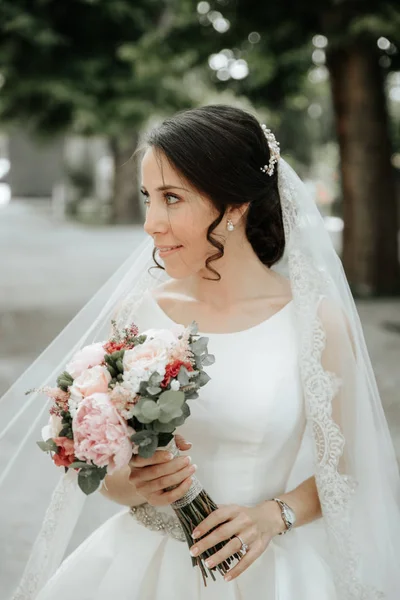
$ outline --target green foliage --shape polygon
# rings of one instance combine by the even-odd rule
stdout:
[[[0,104],[0,119],[4,122],[27,122],[37,131],[50,134],[68,129],[84,134],[101,134],[117,136],[130,129],[137,129],[155,109],[173,111],[190,105],[189,96],[181,84],[181,76],[191,65],[194,59],[190,51],[173,54],[166,40],[177,23],[180,28],[189,14],[188,9],[180,11],[181,2],[164,0],[71,0],[64,2],[37,0],[3,0],[0,10],[0,71],[4,79]]]
[[[72,385],[74,380],[72,376],[66,371],[64,371],[57,379],[57,386],[62,390],[66,392],[68,391],[68,387]]]
[[[87,495],[91,494],[98,490],[101,482],[107,474],[107,467],[93,467],[87,466],[81,469],[78,474],[78,484],[81,490]]]

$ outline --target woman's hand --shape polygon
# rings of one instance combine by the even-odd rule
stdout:
[[[130,482],[135,485],[136,491],[150,504],[154,506],[160,506],[167,505],[183,497],[190,487],[192,482],[191,476],[196,471],[196,466],[190,464],[191,460],[189,456],[182,456],[171,459],[167,451],[157,450],[151,458],[145,458],[135,455],[130,462],[131,473],[129,477]],[[175,439],[177,447],[181,450],[188,450],[192,445],[185,441],[182,436],[176,434]],[[179,486],[169,491],[162,491],[168,486]]]
[[[241,547],[241,543],[239,539],[233,536],[239,535],[243,541],[249,546],[247,553],[242,557],[238,564],[233,567],[225,577],[226,581],[236,578],[256,560],[267,548],[272,538],[282,530],[282,521],[276,502],[267,502],[253,507],[245,507],[237,505],[221,505],[197,526],[192,535],[196,538],[202,538],[191,547],[190,552],[194,557],[223,541],[230,540],[224,547],[206,560],[207,567],[211,568],[220,563],[239,551]],[[199,533],[195,536],[195,532]]]

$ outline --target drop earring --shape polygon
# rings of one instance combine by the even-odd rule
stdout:
[[[236,228],[235,227],[231,219],[228,219],[227,224],[227,229],[228,231],[232,231]]]

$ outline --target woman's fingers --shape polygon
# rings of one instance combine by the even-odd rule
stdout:
[[[145,481],[139,480],[136,484],[137,489],[141,495],[149,495],[156,492],[161,491],[169,487],[178,485],[187,478],[191,476],[195,472],[196,468],[194,465],[188,465],[176,472],[162,476],[158,478]]]
[[[155,464],[164,463],[170,461],[173,457],[171,453],[167,451],[161,450],[157,450],[151,457],[147,458],[142,457],[138,455],[134,455],[130,462],[130,467],[143,467]]]
[[[180,450],[184,451],[189,449],[192,447],[192,443],[188,441],[186,441],[182,435],[176,433],[175,438],[175,442],[179,450]]]
[[[192,477],[188,477],[178,486],[172,490],[165,492],[157,492],[149,496],[148,502],[154,506],[161,506],[170,504],[180,499],[187,493],[190,488],[192,484]]]

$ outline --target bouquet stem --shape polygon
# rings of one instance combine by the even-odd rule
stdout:
[[[210,514],[219,508],[216,504],[204,489],[197,478],[193,476],[193,482],[187,493],[181,498],[171,505],[182,526],[188,546],[191,547],[194,542],[192,537],[192,533],[197,526]],[[228,558],[221,563],[210,569],[205,564],[205,560],[223,548],[229,540],[225,540],[210,548],[197,557],[192,557],[192,565],[200,568],[202,574],[204,585],[207,586],[206,580],[209,573],[214,581],[216,580],[214,572],[217,571],[223,576],[230,570],[230,566],[234,558],[240,560],[241,556],[238,552]],[[180,452],[175,443],[174,437],[165,448],[176,456],[179,456]],[[166,488],[167,491],[177,486]],[[213,529],[206,533],[207,536]]]

